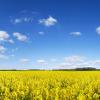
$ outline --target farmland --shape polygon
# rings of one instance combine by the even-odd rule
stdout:
[[[0,71],[0,100],[99,100],[100,98],[100,72],[98,71]]]

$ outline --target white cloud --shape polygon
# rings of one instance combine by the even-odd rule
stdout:
[[[73,56],[68,56],[63,58],[63,62],[62,59],[60,62],[60,59],[58,63],[57,59],[54,58],[50,59],[50,62],[46,62],[46,60],[42,59],[37,60],[37,63],[43,66],[47,65],[46,66],[46,68],[53,69],[71,69],[78,68],[89,67],[93,67],[98,68],[96,67],[100,65],[100,61],[98,60],[92,60],[86,59],[88,58],[83,56],[77,55],[71,55]]]
[[[17,18],[17,19],[14,20],[14,24],[17,24],[22,22],[22,20]]]
[[[71,62],[67,63],[69,62],[64,62],[59,65],[61,68],[68,69],[80,68],[87,67],[95,67],[90,63],[85,61],[84,62],[80,62],[74,63],[76,62],[73,63]]]
[[[0,54],[0,60],[4,60],[10,58],[8,56]]]
[[[70,62],[62,62],[58,65],[59,67],[57,68],[61,69],[59,68],[64,69],[71,69],[75,68],[76,64],[72,65],[74,64]]]
[[[100,66],[100,60],[95,60],[90,62],[93,64],[91,65],[96,66]]]
[[[27,36],[22,34],[18,32],[14,32],[13,35],[15,37],[20,41],[24,41],[23,42],[27,41],[28,37],[27,39]]]
[[[56,19],[51,16],[50,16],[46,19],[41,19],[40,18],[39,23],[44,25],[48,27],[51,26],[55,25],[58,21],[56,20],[58,19]]]
[[[45,63],[47,62],[43,59],[40,59],[36,61],[39,63]]]
[[[77,36],[81,36],[83,34],[80,32],[71,32],[70,35]]]
[[[59,63],[58,67],[59,65],[59,68],[68,69],[72,69],[70,68],[74,69],[72,68],[85,67],[93,67],[91,62],[88,60],[87,59],[87,58],[82,56],[76,55],[71,55],[73,56],[69,56],[65,57],[63,62]]]
[[[48,63],[46,62],[47,61],[43,59],[39,59],[38,58],[37,63],[44,66],[45,64],[47,67]]]
[[[10,35],[5,31],[0,31],[0,41],[5,42],[7,42],[13,44],[14,42],[11,38],[10,40]]]
[[[100,34],[100,26],[96,28],[97,35],[98,34]]]
[[[70,66],[70,63],[63,62],[61,63],[60,64],[61,67]]]
[[[19,18],[11,19],[11,23],[15,24],[26,23],[34,21],[33,20],[33,18],[31,17],[21,17],[23,18]]]
[[[5,31],[0,31],[0,40],[5,41],[10,37],[8,33]]]
[[[23,58],[19,60],[21,61],[19,62],[23,63],[27,63],[31,60],[24,58]]]
[[[21,24],[26,23],[32,23],[33,22],[35,17],[34,17],[37,13],[38,15],[38,12],[25,10],[23,10],[18,13],[16,13],[16,16],[10,16],[10,22],[13,24],[20,24],[23,23]]]
[[[87,57],[85,57],[77,55],[75,55],[71,56],[65,57],[63,62],[61,62],[58,64],[59,68],[64,69],[68,69],[79,68],[88,67],[92,67],[99,68],[100,64],[100,60],[98,59],[99,60],[95,60],[87,59]]]
[[[30,17],[27,17],[23,18],[23,21],[26,22],[32,22],[33,20],[34,19]]]
[[[69,56],[64,58],[66,62],[75,62],[73,63],[78,62],[83,62],[85,59],[86,58],[81,56],[75,55],[71,56]]]
[[[46,33],[42,32],[38,32],[39,35],[44,35]]]
[[[12,44],[14,44],[14,41],[11,39],[9,39],[8,42]]]
[[[0,53],[4,53],[6,50],[6,48],[4,46],[0,45]]]

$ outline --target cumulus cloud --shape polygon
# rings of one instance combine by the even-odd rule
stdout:
[[[90,62],[93,64],[91,65],[96,66],[100,66],[100,60],[95,60]]]
[[[31,17],[27,17],[23,18],[23,21],[26,22],[32,22],[33,20],[33,18]]]
[[[16,24],[24,23],[28,23],[33,21],[33,18],[31,17],[21,17],[23,18],[19,18],[11,19],[11,23]]]
[[[42,59],[38,59],[37,62],[38,64],[43,65],[47,65],[49,64],[45,61],[47,60]]]
[[[72,68],[85,67],[94,67],[92,63],[90,62],[92,61],[90,61],[85,57],[78,55],[74,55],[70,56],[64,57],[64,61],[60,63],[59,62],[59,66],[58,64],[59,68],[68,69],[72,69],[70,68],[74,69]]]
[[[38,32],[39,35],[44,35],[46,33],[42,32]]]
[[[18,32],[14,32],[13,35],[15,37],[20,41],[24,41],[23,42],[27,41],[28,37],[27,39],[27,36],[22,34]]]
[[[21,61],[19,62],[23,63],[27,63],[31,60],[24,58],[23,58],[19,60]]]
[[[96,59],[94,60],[89,59],[86,57],[81,56],[77,55],[72,55],[74,56],[69,56],[65,57],[63,62],[61,62],[58,64],[59,68],[64,69],[70,69],[79,68],[88,67],[92,67],[99,68],[100,64],[100,60],[98,59],[97,61]]]
[[[11,38],[10,40],[10,35],[5,31],[0,31],[0,41],[5,42],[7,42],[13,44],[14,42]]]
[[[18,13],[16,13],[16,16],[10,16],[10,22],[13,24],[20,24],[23,23],[21,24],[26,23],[32,23],[34,20],[36,14],[38,14],[38,12],[25,10],[23,10]]]
[[[72,65],[74,64],[70,62],[61,62],[60,64],[59,62],[58,68],[61,69],[71,69],[75,68],[76,64]]]
[[[66,69],[66,66],[70,66],[72,64],[69,63],[63,62],[59,64],[60,66],[64,68],[65,67]]]
[[[10,37],[9,34],[5,31],[0,31],[0,40],[4,41],[8,39]]]
[[[39,23],[44,25],[48,27],[55,25],[58,21],[56,20],[58,19],[56,19],[51,16],[50,16],[46,19],[41,19],[40,18]]]
[[[77,36],[81,36],[83,34],[80,32],[71,32],[70,35]]]
[[[0,45],[0,53],[4,53],[6,50],[6,48],[4,46]]]
[[[0,55],[0,60],[5,60],[9,58],[8,56],[1,54]]]
[[[100,26],[96,28],[96,33],[99,34],[100,34]]]
[[[47,62],[43,59],[40,59],[36,61],[39,63],[45,63]]]
[[[81,56],[75,55],[71,56],[69,56],[64,58],[66,62],[83,62],[85,59],[86,58]]]
[[[74,63],[76,62],[72,63],[72,62],[67,63],[69,62],[64,62],[59,64],[60,68],[69,69],[79,68],[88,67],[93,67],[95,66],[91,66],[93,65],[88,62],[80,62]]]
[[[14,40],[10,39],[7,41],[12,44],[14,44]]]
[[[15,18],[17,19],[11,21],[15,24],[21,23],[23,21],[21,19]]]
[[[78,68],[89,67],[96,67],[97,69],[97,66],[100,66],[100,60],[90,60],[86,57],[78,55],[70,55],[72,56],[67,56],[63,58],[63,62],[62,60],[58,62],[57,59],[56,57],[56,59],[54,58],[50,59],[50,62],[45,61],[47,60],[42,59],[38,59],[37,62],[39,64],[45,66],[45,64],[47,68],[49,65],[50,69],[72,69],[76,68],[80,67]]]

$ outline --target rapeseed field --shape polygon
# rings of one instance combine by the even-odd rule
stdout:
[[[100,72],[98,71],[0,71],[0,100],[100,100]]]

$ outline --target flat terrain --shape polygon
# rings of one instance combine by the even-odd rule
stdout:
[[[100,71],[0,71],[0,100],[100,100]]]

